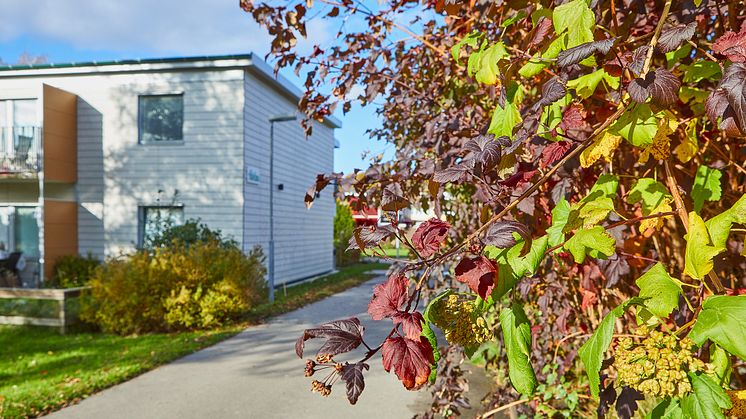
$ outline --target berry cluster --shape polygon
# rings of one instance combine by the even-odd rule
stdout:
[[[431,309],[430,316],[434,324],[442,329],[448,342],[467,347],[477,346],[494,338],[494,334],[484,317],[477,311],[473,300],[472,300],[456,294],[452,294],[445,298],[438,300]]]
[[[334,361],[332,356],[327,354],[328,355],[320,355],[316,357],[316,360],[307,359],[305,365],[305,377],[312,377],[317,370],[331,369],[331,371],[322,381],[316,380],[312,381],[311,391],[320,393],[322,396],[326,396],[330,395],[333,385],[339,377],[344,366],[342,363],[336,362]]]
[[[680,340],[675,336],[657,331],[649,331],[644,327],[637,329],[637,334],[644,338],[639,343],[635,343],[632,338],[626,337],[619,340],[614,359],[614,366],[618,372],[618,378],[621,385],[630,387],[642,393],[660,397],[681,397],[692,391],[692,386],[687,376],[687,372],[697,372],[707,370],[707,365],[695,356],[692,349],[694,345],[690,338],[684,338]]]

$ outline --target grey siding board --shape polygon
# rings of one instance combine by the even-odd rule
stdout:
[[[333,168],[333,129],[321,124],[315,123],[312,137],[306,138],[298,122],[275,123],[275,184],[284,184],[284,191],[275,190],[275,253],[276,283],[280,284],[326,272],[333,269],[332,247],[334,204],[331,188],[326,189],[310,210],[306,209],[303,200],[305,192],[314,181],[317,174],[331,172]],[[245,188],[245,213],[244,242],[246,246],[259,245],[267,250],[269,239],[269,117],[274,114],[294,113],[298,105],[279,95],[266,83],[247,73],[245,77],[244,137],[245,144],[244,157],[246,164],[259,170],[261,177],[260,185],[247,184]]]

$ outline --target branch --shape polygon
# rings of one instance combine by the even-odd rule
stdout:
[[[672,4],[672,0],[667,0],[664,6],[661,16],[649,45],[649,47],[641,75],[642,78],[648,73],[652,60],[654,49],[657,43],[663,26],[667,18]]]

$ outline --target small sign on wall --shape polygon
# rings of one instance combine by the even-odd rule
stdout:
[[[252,184],[257,185],[259,184],[261,180],[261,176],[258,168],[247,166],[245,175],[246,177],[246,181],[248,184]]]

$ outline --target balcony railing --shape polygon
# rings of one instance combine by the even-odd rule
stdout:
[[[0,174],[15,174],[36,172],[40,169],[41,141],[41,128],[33,126],[14,126],[12,127],[0,127]]]

